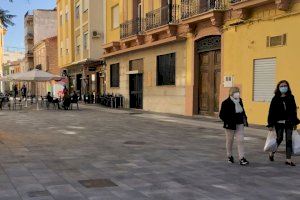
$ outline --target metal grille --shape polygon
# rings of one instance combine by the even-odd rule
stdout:
[[[221,37],[219,36],[211,36],[202,39],[198,41],[197,40],[196,46],[198,54],[199,53],[209,51],[221,49]]]
[[[178,23],[178,22],[180,18],[180,6],[175,4],[169,4],[169,5],[156,9],[148,13],[146,13],[146,30],[148,30],[162,26],[168,24]]]
[[[125,22],[120,25],[121,33],[120,37],[123,38],[125,38],[133,35],[142,34],[144,32],[145,28],[145,20],[142,18],[136,18],[138,19],[130,20],[129,20]]]
[[[189,18],[196,15],[206,12],[210,10],[221,10],[225,9],[225,5],[224,0],[181,0],[181,18],[184,19]]]

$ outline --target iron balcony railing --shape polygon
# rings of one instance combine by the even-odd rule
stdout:
[[[145,29],[145,20],[142,18],[135,18],[137,19],[129,20],[125,22],[120,25],[120,35],[121,39],[126,38],[130,36],[141,34],[143,34],[143,33]]]
[[[225,5],[224,0],[181,0],[181,18],[184,19],[189,18],[196,15],[206,12],[210,10],[221,10],[225,9]]]
[[[180,6],[175,4],[169,4],[169,5],[156,9],[150,12],[146,13],[146,30],[150,30],[167,24],[174,24],[179,22],[180,16]]]

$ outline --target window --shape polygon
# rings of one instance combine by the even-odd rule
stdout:
[[[64,15],[60,14],[60,26],[64,25],[63,24],[63,16]]]
[[[62,57],[63,53],[63,41],[61,41],[60,44],[60,54]]]
[[[80,17],[80,5],[78,5],[80,4],[76,5],[75,12],[75,18],[78,20]]]
[[[276,59],[274,58],[268,58],[266,59],[260,59],[254,60],[254,76],[253,81],[254,79],[253,88],[254,86],[253,93],[253,100],[257,102],[270,102],[272,98],[274,95],[274,90],[276,86],[276,79],[275,75],[276,69]]]
[[[119,73],[119,63],[115,64],[110,65],[110,87],[119,87],[120,74]]]
[[[67,9],[66,8],[65,17],[65,21],[68,22],[69,18],[69,13]]]
[[[119,27],[119,5],[115,6],[112,8],[112,28],[115,29]]]
[[[80,54],[80,37],[79,35],[76,39],[76,54]]]
[[[157,85],[175,85],[175,53],[170,53],[172,54],[162,55],[157,57]]]
[[[89,33],[87,32],[88,33],[84,33],[83,42],[84,49],[87,50],[89,49]]]
[[[83,0],[83,12],[87,11],[88,9],[89,4],[88,6],[89,3],[89,0]]]
[[[69,38],[67,38],[66,41],[66,54],[69,54]]]

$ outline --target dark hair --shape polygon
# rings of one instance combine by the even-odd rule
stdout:
[[[286,94],[287,96],[292,95],[292,90],[291,92],[290,83],[289,85],[288,81],[284,80],[283,80],[279,81],[279,82],[276,87],[275,92],[275,96],[281,96],[281,91],[280,93],[279,87],[282,83],[286,83],[288,87],[288,90]]]

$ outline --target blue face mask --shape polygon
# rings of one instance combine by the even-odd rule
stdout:
[[[287,93],[288,91],[288,87],[286,86],[282,86],[284,87],[279,87],[279,91],[283,94]]]

